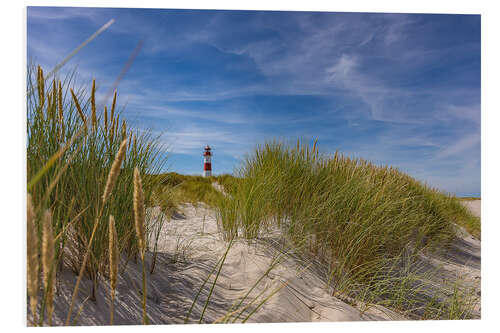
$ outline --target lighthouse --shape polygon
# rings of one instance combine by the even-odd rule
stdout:
[[[211,148],[207,145],[203,154],[204,158],[203,177],[209,177],[212,175],[211,160],[212,153],[211,152]]]

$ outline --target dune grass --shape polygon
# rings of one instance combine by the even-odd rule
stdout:
[[[43,235],[41,222],[43,213],[50,210],[54,240],[54,257],[59,269],[66,262],[76,273],[83,272],[93,281],[94,288],[90,299],[95,299],[95,292],[100,276],[108,276],[108,220],[110,215],[114,216],[119,252],[134,257],[139,251],[134,229],[133,208],[133,171],[136,167],[142,174],[158,172],[165,161],[158,156],[161,148],[157,140],[148,133],[130,129],[116,108],[116,92],[110,109],[97,110],[95,100],[96,86],[93,80],[89,94],[85,89],[74,87],[74,75],[69,75],[62,82],[55,77],[49,82],[45,80],[42,69],[31,66],[28,70],[27,119],[27,181],[37,238]],[[150,202],[153,190],[158,184],[151,178],[143,184],[145,201]],[[117,166],[115,159],[122,144],[123,157]]]
[[[236,237],[257,238],[272,227],[281,227],[293,244],[306,250],[329,267],[329,285],[333,294],[347,293],[358,298],[364,294],[404,311],[411,311],[429,300],[417,299],[416,286],[420,284],[424,277],[409,270],[402,276],[399,271],[403,254],[413,260],[421,250],[447,246],[455,237],[454,222],[477,234],[480,230],[479,221],[462,206],[457,198],[432,189],[394,168],[377,166],[365,160],[348,158],[337,153],[333,156],[320,155],[314,144],[312,148],[299,142],[294,146],[276,142],[270,142],[258,147],[244,162],[237,175],[240,180],[232,194],[218,200],[216,207],[218,222],[228,240]]]
[[[218,176],[204,177],[197,175],[184,175],[174,172],[170,172],[153,175],[147,175],[162,185],[157,187],[154,193],[155,201],[162,209],[165,214],[170,215],[178,209],[180,204],[185,203],[190,203],[197,206],[201,201],[211,207],[215,206],[224,195],[213,186],[214,183],[221,185],[226,192],[230,193],[235,191],[237,184],[240,180],[233,176],[228,174]]]
[[[28,258],[27,263],[29,308],[32,313],[32,326],[52,325],[54,295],[57,291],[56,280],[63,267],[70,267],[78,276],[74,287],[65,325],[75,324],[86,302],[82,303],[77,314],[72,316],[82,278],[89,278],[94,283],[91,293],[85,300],[97,302],[95,295],[100,280],[109,278],[110,288],[110,324],[113,324],[116,286],[120,267],[123,272],[129,259],[139,255],[142,265],[142,312],[143,324],[148,324],[147,303],[147,277],[144,258],[148,249],[149,240],[161,227],[145,223],[145,207],[161,203],[164,208],[175,209],[180,202],[205,202],[212,205],[221,194],[211,185],[218,179],[158,173],[166,161],[159,156],[161,147],[156,139],[146,132],[131,129],[117,111],[116,92],[110,108],[98,111],[95,103],[96,85],[94,80],[88,95],[84,88],[74,88],[73,73],[62,81],[54,77],[47,90],[42,68],[30,66],[28,70],[27,155],[27,246]],[[209,305],[210,294],[204,306],[204,312]],[[216,279],[211,287],[211,293],[216,286]],[[152,242],[158,241],[158,234]],[[150,273],[155,269],[153,263]]]

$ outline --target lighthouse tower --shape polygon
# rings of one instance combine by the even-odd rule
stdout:
[[[211,154],[211,149],[208,145],[205,147],[205,151],[203,155],[204,156],[204,160],[203,177],[209,177],[212,175],[211,160],[212,152]]]

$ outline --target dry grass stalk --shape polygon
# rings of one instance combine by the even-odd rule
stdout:
[[[87,123],[86,118],[81,108],[77,98],[72,88],[70,88],[70,91],[74,102],[78,112],[84,124],[85,128],[87,128]]]
[[[127,144],[127,139],[124,139],[120,146],[119,150],[114,160],[108,176],[106,184],[102,198],[104,204],[105,204],[111,193],[118,177],[120,171],[121,165],[125,157],[126,150]]]
[[[54,259],[54,238],[52,226],[52,215],[50,210],[46,210],[43,219],[43,230],[42,253],[43,278],[46,301],[46,304],[48,319],[49,326],[53,325],[52,324],[53,302],[55,282],[55,279],[53,275]]]
[[[50,92],[48,92],[46,97],[47,101],[47,108],[46,112],[49,120],[50,118],[51,120],[52,112],[51,113],[52,106],[52,96]]]
[[[59,133],[61,141],[64,136],[65,132],[64,126],[63,109],[63,104],[62,85],[60,80],[58,83],[58,115],[60,127],[60,133]]]
[[[57,103],[58,92],[57,87],[56,81],[54,78],[53,82],[52,93],[52,99],[53,97],[52,103],[54,107],[54,112],[56,111]]]
[[[62,84],[60,80],[58,83],[58,110],[59,120],[62,125],[63,122],[63,101],[62,88]]]
[[[97,126],[96,106],[95,99],[95,80],[94,78],[92,82],[91,97],[91,116],[92,126],[94,130]]]
[[[42,66],[38,66],[38,75],[37,79],[38,89],[38,94],[40,103],[40,108],[43,108],[45,99],[44,79],[43,75],[43,71],[41,67]]]
[[[136,231],[138,240],[139,250],[141,253],[141,258],[144,259],[144,255],[146,242],[145,243],[144,220],[144,196],[142,186],[142,182],[139,171],[136,167],[134,170],[134,191],[133,200],[135,223]]]
[[[36,312],[38,296],[39,282],[39,260],[38,237],[35,221],[35,214],[32,202],[31,194],[27,194],[27,269],[28,295],[30,299],[30,306],[33,317],[33,322],[36,323]]]
[[[141,257],[142,265],[142,290],[143,302],[142,306],[143,310],[143,324],[146,325],[148,324],[148,319],[146,310],[147,292],[146,280],[145,265],[144,259],[146,242],[145,238],[144,221],[145,212],[144,209],[144,197],[141,178],[140,173],[137,167],[134,170],[134,189],[133,200],[135,223],[136,232],[138,241],[138,245]]]
[[[47,111],[51,119],[53,119],[55,118],[55,114],[57,101],[57,92],[55,80],[53,80],[52,83],[52,89],[50,93],[48,95],[48,106]]]
[[[110,146],[113,142],[114,137],[114,133],[115,123],[116,123],[114,118],[110,118],[112,119],[112,121],[109,132],[108,136],[109,138],[109,140]]]
[[[104,110],[104,122],[105,130],[105,134],[107,134],[108,130],[108,119],[107,108],[105,105]]]
[[[118,240],[114,217],[110,214],[109,223],[109,257],[110,273],[111,287],[113,291],[116,290],[117,274],[118,271],[119,259]]]
[[[114,301],[116,289],[118,269],[119,262],[119,258],[118,239],[116,230],[114,217],[110,214],[109,221],[109,268],[110,279],[111,293],[111,298],[110,321],[110,325],[113,325],[114,309]]]
[[[134,135],[133,142],[133,156],[136,156],[137,152],[137,137],[138,136]]]
[[[120,124],[119,121],[120,115],[118,114],[116,118],[116,124],[114,128],[114,136],[118,136],[118,132]]]
[[[113,99],[112,104],[110,116],[110,119],[114,119],[114,113],[116,105],[116,100],[117,94],[116,90],[115,90]]]
[[[127,136],[126,133],[126,123],[124,119],[122,122],[122,138],[125,138]]]

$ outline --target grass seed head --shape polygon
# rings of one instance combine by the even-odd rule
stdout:
[[[55,118],[56,103],[57,97],[56,93],[57,93],[55,81],[54,79],[52,82],[52,89],[48,95],[48,102],[47,113],[49,114],[49,118],[52,120],[56,119]]]
[[[61,81],[59,81],[58,84],[58,110],[59,120],[62,125],[63,122],[63,103],[62,86]]]
[[[27,196],[27,269],[28,295],[30,298],[30,305],[33,317],[35,317],[36,312],[39,283],[39,260],[38,239],[38,235],[35,220],[35,214],[30,193]]]
[[[118,133],[117,135],[119,128],[120,125],[119,121],[120,115],[118,114],[116,118],[116,124],[114,128],[115,132],[114,133],[115,136],[118,136]]]
[[[122,122],[122,137],[125,138],[127,136],[126,131],[126,123],[124,119]]]
[[[107,108],[105,105],[104,110],[104,121],[105,131],[104,131],[107,136],[108,128],[108,119]]]
[[[112,119],[114,119],[114,113],[116,104],[116,100],[117,94],[116,90],[115,90],[113,98],[111,110],[110,117]]]
[[[112,118],[112,121],[108,136],[109,138],[109,143],[110,145],[113,143],[114,135],[115,130],[114,132],[115,125],[116,123],[114,118]]]
[[[70,91],[74,102],[81,119],[83,122],[86,129],[87,127],[87,123],[86,118],[81,108],[77,98],[72,88],[71,87]]]
[[[137,137],[134,133],[133,144],[133,156],[135,157],[137,153]]]
[[[115,221],[114,217],[110,214],[109,221],[109,246],[108,244],[109,255],[110,283],[113,295],[114,295],[116,288],[117,277],[119,261],[118,239],[115,225]]]
[[[95,98],[95,80],[94,78],[92,82],[91,97],[91,115],[92,127],[95,129],[97,125],[96,107]]]
[[[54,239],[52,225],[52,215],[50,210],[46,210],[43,219],[43,231],[42,254],[43,278],[44,282],[44,286],[46,298],[46,303],[48,318],[49,325],[51,325],[52,320],[55,279],[53,268],[54,266]]]
[[[45,99],[44,79],[43,75],[43,71],[41,67],[42,66],[38,66],[38,71],[37,84],[38,88],[39,102],[40,108],[43,108]]]
[[[127,144],[127,138],[121,144],[118,152],[116,155],[109,173],[108,176],[104,192],[102,198],[104,204],[105,204],[111,193],[118,177],[120,171],[121,165],[125,157]]]
[[[138,171],[137,166],[134,170],[134,191],[133,200],[135,223],[136,231],[138,240],[139,248],[141,254],[141,258],[145,257],[144,256],[145,246],[144,218],[144,196],[142,187],[142,183],[139,170]]]
[[[58,117],[60,129],[59,133],[61,141],[64,138],[65,130],[63,114],[63,104],[62,85],[60,80],[58,83],[58,101],[57,99],[58,105]]]
[[[52,225],[52,215],[48,209],[44,214],[43,221],[43,232],[42,253],[43,275],[45,288],[47,287],[49,282],[51,267],[53,263],[54,259],[54,241]]]

